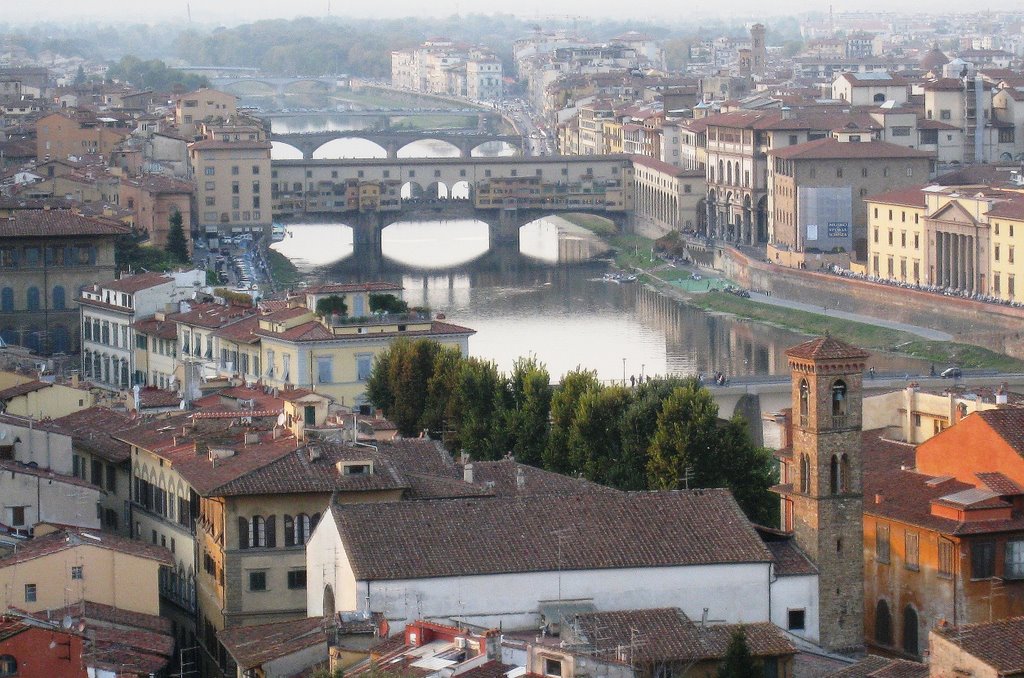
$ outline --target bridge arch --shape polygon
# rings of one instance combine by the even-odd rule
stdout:
[[[321,80],[310,78],[305,79],[299,79],[283,84],[280,91],[284,94],[326,94],[330,92],[332,88],[330,84]]]
[[[462,151],[459,147],[450,141],[425,135],[418,139],[410,141],[397,148],[397,157],[402,158],[425,157],[461,157]],[[428,156],[419,155],[414,147],[411,151],[409,147],[422,142],[433,142],[441,144],[444,152],[439,154],[435,153]]]
[[[473,157],[483,157],[486,153],[486,157],[505,157],[519,155],[523,154],[521,148],[514,144],[504,140],[489,140],[477,144],[470,149],[470,155]]]
[[[451,197],[449,188],[443,181],[435,181],[426,188],[425,195],[427,199],[448,199]]]
[[[364,158],[388,158],[388,150],[373,140],[358,136],[339,134],[337,137],[321,144],[312,151],[312,158],[317,159]]]
[[[275,96],[278,92],[278,88],[275,84],[256,78],[250,79],[242,79],[219,85],[217,89],[236,96]]]
[[[272,145],[271,156],[272,160],[296,159],[301,160],[304,156],[302,150],[291,144],[279,141],[272,141]]]
[[[412,200],[423,199],[427,197],[427,193],[421,184],[415,181],[406,181],[401,188],[400,195],[403,200]]]
[[[461,180],[454,183],[451,188],[449,198],[457,200],[471,200],[473,197],[473,188],[471,183],[465,180]]]

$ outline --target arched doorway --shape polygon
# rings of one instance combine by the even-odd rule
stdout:
[[[324,586],[323,601],[323,617],[333,617],[335,612],[335,600],[333,590],[330,584]]]
[[[892,646],[892,624],[891,616],[887,602],[881,598],[876,605],[875,616],[875,631],[874,638],[876,643],[883,646]]]
[[[915,656],[919,656],[919,640],[918,615],[915,609],[911,605],[907,605],[903,612],[902,646],[904,651],[908,654]]]

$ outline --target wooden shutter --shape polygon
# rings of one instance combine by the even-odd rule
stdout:
[[[294,521],[292,516],[286,514],[284,517],[284,527],[285,541],[284,545],[287,547],[295,545]]]
[[[266,546],[270,548],[276,547],[276,515],[272,515],[266,518]]]
[[[239,547],[241,549],[245,549],[249,548],[249,521],[243,517],[238,517]]]

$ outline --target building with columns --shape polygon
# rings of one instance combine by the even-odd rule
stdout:
[[[634,214],[637,219],[649,222],[660,232],[677,231],[704,230],[706,184],[703,170],[687,170],[665,162],[644,156],[634,156],[632,160],[634,172]]]
[[[986,185],[952,186],[912,186],[868,198],[868,273],[881,278],[925,286],[934,286],[961,292],[990,296],[1007,301],[1017,301],[1017,283],[1024,275],[1024,267],[1017,253],[1023,245],[1016,241],[1024,238],[1024,192],[1017,186],[995,187]]]

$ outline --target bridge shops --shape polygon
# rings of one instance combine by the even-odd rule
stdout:
[[[617,155],[598,158],[564,156],[548,157],[375,159],[300,160],[274,160],[271,176],[271,198],[274,215],[278,217],[299,217],[317,214],[356,213],[398,213],[409,206],[460,202],[478,209],[499,209],[588,211],[622,215],[633,211],[633,166],[629,156]]]

